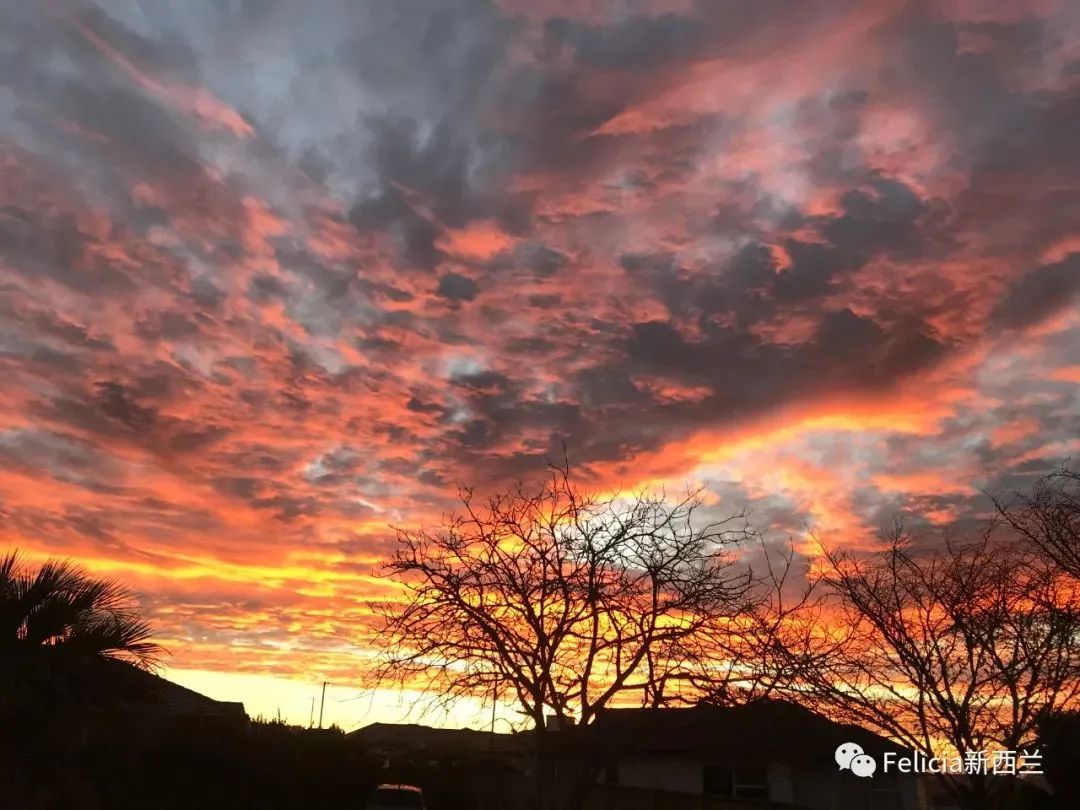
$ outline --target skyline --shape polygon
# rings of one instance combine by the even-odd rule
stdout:
[[[177,674],[216,696],[285,692],[356,681],[371,628],[365,601],[391,592],[372,570],[387,555],[395,526],[436,522],[462,483],[484,490],[536,473],[565,446],[583,481],[597,490],[699,484],[717,511],[750,509],[756,526],[806,547],[808,526],[832,544],[864,547],[899,512],[928,530],[976,517],[988,506],[980,490],[1009,491],[1080,455],[1080,155],[1080,9],[1065,2],[835,3],[567,2],[316,3],[224,3],[212,10],[121,2],[16,4],[0,11],[0,505],[4,544],[35,558],[64,555],[142,590]],[[286,714],[306,723],[307,699]]]

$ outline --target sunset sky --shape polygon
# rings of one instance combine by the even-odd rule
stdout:
[[[943,526],[986,510],[981,492],[1025,488],[1035,475],[1080,454],[1080,3],[988,0],[803,2],[792,0],[311,0],[8,2],[0,10],[0,548],[21,548],[30,559],[65,555],[140,589],[170,655],[169,676],[214,695],[306,723],[320,681],[331,681],[326,720],[346,725],[400,717],[408,704],[355,690],[372,630],[365,603],[392,591],[376,574],[397,526],[431,525],[450,504],[458,482],[484,489],[536,474],[565,445],[583,483],[606,492],[643,485],[703,485],[713,509],[751,508],[754,522],[773,536],[864,546],[901,511],[917,526]]]

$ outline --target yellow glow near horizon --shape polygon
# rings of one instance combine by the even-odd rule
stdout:
[[[491,703],[478,698],[462,699],[449,712],[432,708],[431,698],[415,690],[380,689],[364,690],[349,685],[328,684],[323,711],[323,727],[337,725],[347,733],[372,723],[421,723],[436,727],[490,729],[492,721]],[[195,669],[166,669],[161,675],[172,681],[216,700],[241,702],[250,717],[272,720],[278,717],[291,724],[305,726],[318,721],[322,685],[263,675],[219,672]],[[495,710],[495,731],[505,732],[522,725],[522,718],[512,706],[500,703]]]

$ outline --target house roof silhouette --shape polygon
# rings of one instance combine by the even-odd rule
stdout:
[[[89,664],[80,676],[87,679],[91,688],[108,691],[120,704],[133,709],[153,711],[165,715],[181,717],[213,717],[235,720],[246,720],[247,716],[242,702],[219,701],[171,681],[153,672],[139,668],[124,661],[106,658],[99,658]]]
[[[403,751],[446,753],[460,753],[510,750],[518,745],[516,735],[498,734],[466,728],[458,729],[438,728],[417,724],[394,724],[376,722],[349,733],[347,738],[373,749],[393,749]]]
[[[687,708],[625,709],[604,709],[592,724],[578,730],[582,744],[620,754],[663,755],[690,755],[739,759],[797,759],[808,764],[834,765],[834,750],[844,742],[856,742],[869,754],[879,756],[887,751],[910,755],[910,751],[873,732],[859,726],[837,723],[806,708],[785,700],[760,699],[742,705],[730,706],[701,705]]]

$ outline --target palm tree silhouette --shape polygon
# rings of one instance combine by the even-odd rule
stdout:
[[[119,676],[128,664],[146,670],[154,669],[165,651],[151,639],[152,629],[143,618],[133,592],[112,579],[94,577],[68,560],[50,560],[36,567],[25,564],[16,551],[0,557],[0,795],[7,797],[5,807],[75,807],[70,785],[61,797],[57,785],[77,783],[79,754],[93,730],[113,727],[123,704],[127,681]]]
[[[94,577],[67,560],[49,560],[34,570],[22,563],[17,551],[0,558],[0,651],[7,653],[27,653],[44,648],[65,658],[84,659],[90,656],[125,660],[141,668],[153,669],[159,661],[164,649],[150,640],[153,630],[142,617],[134,593],[114,580]]]

